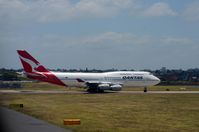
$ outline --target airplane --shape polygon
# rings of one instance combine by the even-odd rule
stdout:
[[[97,93],[104,92],[104,90],[120,91],[123,87],[144,87],[144,92],[147,92],[147,88],[148,86],[152,86],[157,84],[160,83],[160,79],[153,75],[152,73],[143,71],[116,71],[110,72],[96,73],[72,72],[58,72],[50,71],[42,65],[26,51],[24,50],[17,50],[20,60],[24,69],[24,74],[29,78],[35,80],[37,80],[50,83],[67,87],[67,86],[78,87],[84,87],[88,88],[87,92],[93,93]]]

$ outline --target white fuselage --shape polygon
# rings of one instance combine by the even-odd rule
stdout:
[[[76,73],[65,73],[53,72],[62,82],[69,86],[81,87],[85,87],[86,86],[86,82],[92,83],[105,84],[112,84],[131,87],[137,86],[142,87],[150,86],[158,84],[160,81],[160,79],[159,79],[150,73],[149,72],[135,71],[116,71],[114,72],[95,73],[80,73],[82,72]],[[82,81],[79,81],[80,80]]]

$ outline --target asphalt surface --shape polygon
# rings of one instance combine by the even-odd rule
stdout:
[[[67,130],[63,128],[61,128],[57,126],[53,125],[41,120],[39,120],[30,116],[26,115],[22,113],[20,113],[16,111],[8,109],[9,108],[0,107],[1,121],[1,127],[0,131],[3,132],[71,132],[71,130]]]
[[[88,92],[84,91],[72,91],[56,90],[0,90],[0,94],[88,94]],[[115,93],[132,94],[191,94],[189,93],[194,94],[199,94],[199,91],[149,91],[145,93],[146,92],[140,91],[107,91],[104,93]]]

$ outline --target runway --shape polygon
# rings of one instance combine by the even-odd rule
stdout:
[[[86,91],[74,91],[58,90],[0,90],[0,94],[88,94],[88,92]],[[103,93],[113,93],[130,94],[199,94],[199,91],[149,91],[145,93],[146,92],[140,91],[107,91]]]
[[[71,132],[71,130],[69,130],[50,124],[46,122],[32,117],[24,114],[7,108],[1,107],[0,106],[1,118],[1,129],[0,127],[1,132]]]

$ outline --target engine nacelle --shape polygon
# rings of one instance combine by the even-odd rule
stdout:
[[[116,85],[114,85],[110,86],[111,90],[114,91],[120,91],[122,88],[122,86],[118,84]]]
[[[98,87],[100,90],[110,90],[110,85],[108,84],[99,84]]]
[[[121,90],[122,86],[118,84],[113,85],[107,84],[99,84],[98,87],[100,90],[106,90],[119,91]]]

